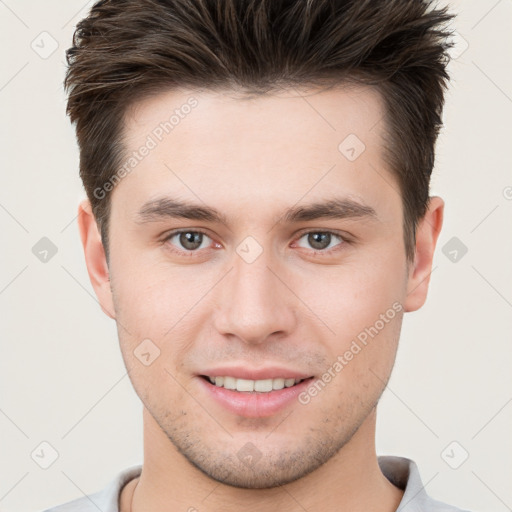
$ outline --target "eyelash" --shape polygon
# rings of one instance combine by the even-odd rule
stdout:
[[[342,246],[350,242],[347,235],[343,235],[335,231],[323,230],[309,230],[300,233],[296,240],[298,241],[306,235],[313,233],[330,234],[340,239],[340,243],[333,248],[320,250],[316,249],[310,249],[309,251],[315,255],[322,255],[341,250]],[[170,241],[173,237],[182,233],[200,233],[210,238],[211,238],[206,232],[200,229],[179,229],[181,230],[176,230],[169,233],[162,239],[162,244]],[[176,248],[171,244],[169,244],[171,251],[181,255],[186,254],[184,255],[194,256],[203,249],[197,249],[192,251],[188,250],[180,250]]]

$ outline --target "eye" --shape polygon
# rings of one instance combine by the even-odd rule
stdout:
[[[168,242],[179,250],[179,251],[192,252],[208,247],[212,240],[202,231],[183,230],[173,232],[166,236],[163,242]]]
[[[323,251],[327,252],[326,249],[332,249],[332,248],[343,244],[344,240],[341,236],[335,233],[327,231],[311,231],[303,234],[299,239],[298,246],[306,248],[311,248],[316,251]],[[309,244],[309,247],[300,244],[301,239],[305,239],[307,244]],[[334,242],[339,241],[338,244]]]

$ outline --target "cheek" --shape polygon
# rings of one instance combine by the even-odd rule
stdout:
[[[131,260],[130,264],[118,270],[112,277],[112,286],[117,319],[126,324],[128,331],[135,333],[139,336],[161,339],[170,333],[178,323],[182,327],[181,321],[209,290],[209,276],[203,275],[199,276],[192,266],[182,268],[172,267],[168,264]]]
[[[301,296],[308,297],[308,304],[314,312],[334,333],[328,333],[322,339],[331,365],[326,370],[337,377],[336,381],[341,393],[348,392],[362,397],[367,395],[369,389],[374,389],[370,395],[375,398],[380,392],[388,378],[395,360],[402,320],[406,286],[405,267],[405,260],[395,253],[386,256],[385,251],[380,251],[380,257],[365,262],[361,261],[334,269],[312,281],[315,285],[303,286],[300,291]]]
[[[299,296],[308,298],[307,302],[315,314],[325,322],[334,333],[332,337],[339,341],[341,349],[347,341],[354,338],[365,329],[379,322],[381,315],[385,315],[390,324],[405,298],[406,284],[404,267],[396,258],[389,261],[381,260],[378,265],[372,264],[365,265],[360,262],[356,265],[341,266],[335,269],[331,268],[328,272],[306,281],[311,284],[303,285],[298,292]]]
[[[186,353],[190,340],[195,338],[195,333],[190,329],[197,329],[197,325],[186,322],[187,314],[198,300],[195,294],[200,294],[201,290],[189,284],[182,278],[176,275],[166,277],[155,268],[142,272],[136,270],[134,265],[133,272],[127,271],[123,278],[119,275],[119,279],[113,278],[112,285],[121,352],[135,390],[145,404],[149,402],[156,391],[158,395],[174,402],[179,399],[180,387],[176,385],[175,378],[182,380],[175,363]]]
[[[183,269],[171,268],[155,263],[146,266],[132,259],[129,266],[121,270],[118,266],[111,279],[120,345],[124,361],[137,392],[144,395],[145,390],[158,389],[165,383],[173,384],[173,375],[182,381],[179,365],[189,351],[199,332],[203,323],[197,320],[201,302],[218,278],[202,275],[200,279],[194,273],[192,266]],[[175,385],[168,389],[177,389]]]

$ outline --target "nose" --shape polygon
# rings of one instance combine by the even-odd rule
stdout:
[[[215,314],[214,324],[220,335],[236,337],[248,344],[262,344],[268,339],[288,335],[293,332],[297,320],[296,313],[298,305],[298,301],[288,286],[287,279],[288,274],[275,260],[267,256],[268,251],[264,251],[256,260],[250,264],[234,253],[233,268],[223,281],[223,286],[217,288],[216,293],[217,308]]]

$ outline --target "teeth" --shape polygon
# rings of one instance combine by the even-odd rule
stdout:
[[[228,376],[218,376],[214,377],[208,377],[211,383],[219,387],[224,387],[225,389],[234,390],[242,392],[269,392],[273,390],[279,390],[285,387],[290,387],[302,381],[304,379],[287,379],[281,378],[257,380],[239,379]]]
[[[280,378],[276,378],[278,379],[273,379],[273,384],[272,382],[273,388],[274,389],[283,389],[284,387],[284,380],[286,379]]]
[[[226,389],[228,389],[232,390],[236,389],[236,379],[232,377],[226,376],[224,379],[223,387]]]
[[[255,381],[251,380],[243,379],[237,379],[236,382],[236,389],[237,391],[250,392],[254,391],[254,387]]]
[[[260,380],[254,381],[254,390],[258,392],[267,392],[272,391],[273,387],[273,380],[271,379],[267,379],[263,380]]]

